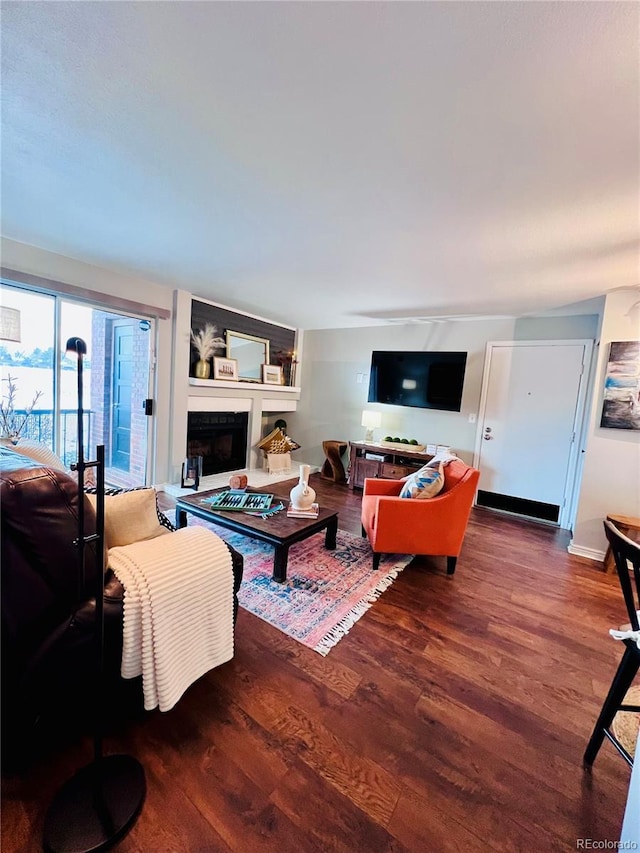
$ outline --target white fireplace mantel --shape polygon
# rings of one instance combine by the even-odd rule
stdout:
[[[300,387],[255,382],[188,378],[189,364],[192,295],[185,291],[174,291],[175,342],[173,368],[173,408],[174,412],[170,467],[176,480],[179,476],[186,446],[187,412],[248,412],[248,438],[247,469],[262,469],[262,452],[256,449],[256,444],[262,439],[266,419],[278,414],[296,411],[301,392]],[[297,350],[300,356],[302,349],[302,333],[298,331]]]

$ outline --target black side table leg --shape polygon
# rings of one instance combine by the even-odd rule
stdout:
[[[284,583],[286,579],[289,546],[281,545],[280,546],[276,546],[274,556],[274,563],[273,580],[279,583]]]
[[[175,519],[175,526],[179,529],[187,527],[187,513],[183,510],[179,508],[176,508]]]
[[[325,548],[328,550],[335,550],[338,526],[338,519],[336,518],[330,520],[326,528],[325,541]]]

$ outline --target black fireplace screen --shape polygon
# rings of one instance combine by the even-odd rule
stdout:
[[[244,412],[219,413],[215,412],[189,412],[188,417],[187,444],[186,456],[201,456],[203,460],[203,476],[237,470],[246,468],[248,424],[248,413]]]

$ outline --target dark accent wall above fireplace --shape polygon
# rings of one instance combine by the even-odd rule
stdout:
[[[244,334],[267,339],[269,343],[270,360],[272,364],[282,364],[286,355],[294,352],[296,344],[296,332],[288,328],[229,310],[222,307],[197,301],[193,298],[191,314],[191,329],[203,329],[206,323],[211,323],[216,327],[218,336],[224,337],[227,330],[235,331]],[[192,346],[191,357],[192,365],[197,359],[197,355]],[[221,350],[218,354],[224,356],[225,352]]]

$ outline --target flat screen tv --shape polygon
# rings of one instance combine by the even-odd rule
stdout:
[[[460,411],[467,356],[467,352],[385,351],[373,351],[372,356],[368,401],[393,405],[455,411]]]

